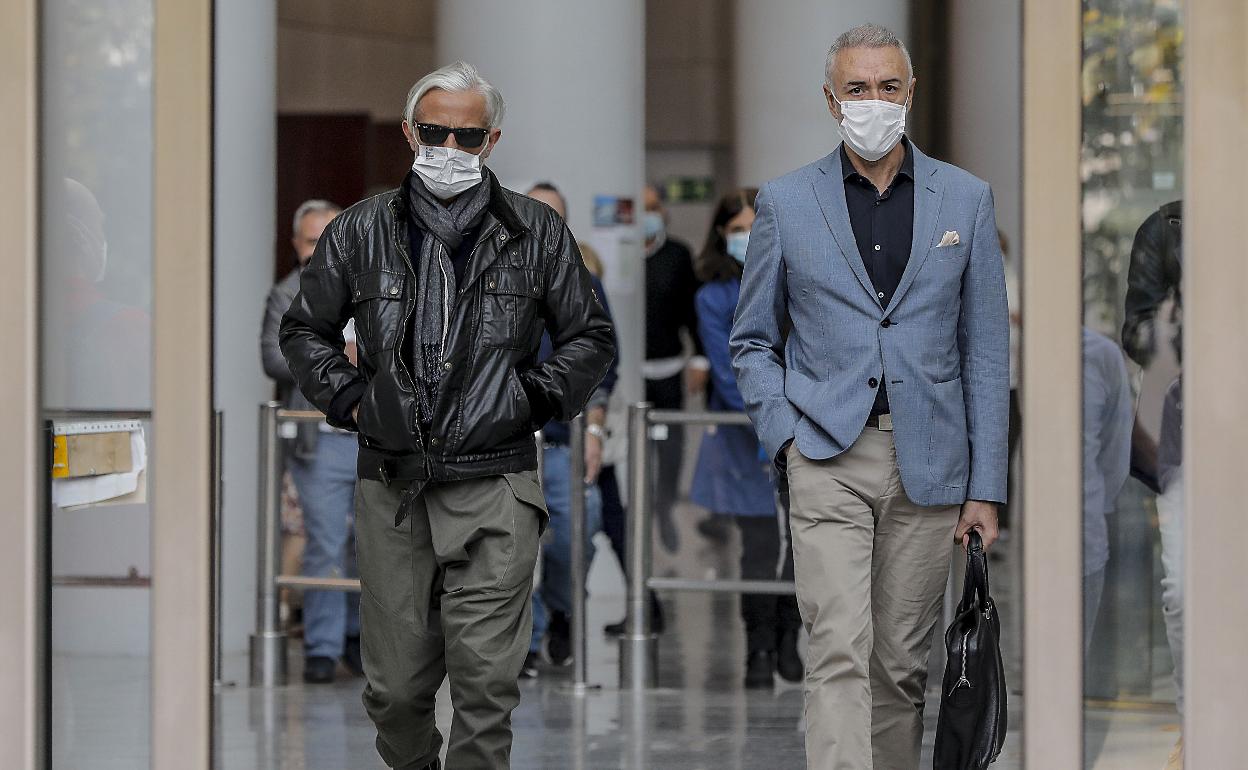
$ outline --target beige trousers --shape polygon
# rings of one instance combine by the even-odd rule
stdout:
[[[949,570],[952,543],[960,507],[925,508],[910,501],[902,488],[892,433],[869,427],[849,450],[831,460],[811,461],[790,445],[787,456],[791,503],[791,524],[798,605],[810,638],[805,679],[806,748],[808,768],[823,770],[914,770],[919,767],[928,657]]]

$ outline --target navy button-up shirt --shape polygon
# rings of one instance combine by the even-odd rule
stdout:
[[[910,257],[914,214],[914,159],[908,141],[903,138],[905,156],[900,169],[886,190],[880,193],[871,181],[856,171],[844,146],[841,150],[847,208],[858,249],[874,288],[881,308],[887,307],[896,292]],[[872,415],[889,413],[886,385],[881,381]]]

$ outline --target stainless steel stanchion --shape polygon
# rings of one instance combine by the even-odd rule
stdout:
[[[572,621],[571,636],[573,655],[573,689],[579,695],[595,687],[588,683],[586,596],[587,558],[586,540],[587,536],[585,495],[586,491],[585,440],[585,417],[583,412],[571,421],[569,449],[570,458],[569,513],[571,520],[571,552]]]
[[[278,587],[275,582],[280,562],[280,507],[283,466],[281,444],[278,434],[278,413],[281,405],[275,401],[260,406],[260,444],[261,476],[257,530],[257,587],[256,630],[250,640],[250,686],[272,687],[285,685],[287,681],[287,636],[280,628]]]
[[[648,437],[650,402],[630,406],[628,448],[630,484],[629,528],[626,546],[628,566],[625,632],[620,639],[620,687],[637,691],[657,686],[657,640],[651,629],[650,605],[647,584],[651,569],[651,552],[652,516],[649,485],[649,442]]]

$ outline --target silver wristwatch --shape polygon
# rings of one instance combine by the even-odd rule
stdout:
[[[595,424],[588,424],[585,429],[586,434],[597,437],[601,441],[605,442],[607,435],[605,428],[601,425]]]

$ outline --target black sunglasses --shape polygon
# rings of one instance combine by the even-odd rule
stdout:
[[[469,148],[476,148],[481,146],[489,134],[489,129],[485,128],[462,127],[454,128],[434,124],[416,123],[418,134],[421,143],[430,146],[442,146],[449,135],[454,134],[457,144],[462,147]]]

